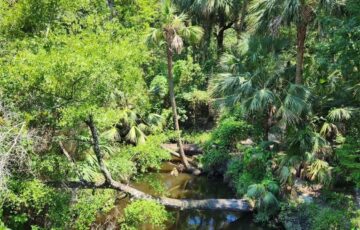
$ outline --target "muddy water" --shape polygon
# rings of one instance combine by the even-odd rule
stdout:
[[[187,174],[181,173],[177,176],[171,176],[167,169],[170,165],[164,165],[163,170],[158,173],[151,173],[132,183],[132,186],[140,190],[150,194],[157,195],[162,194],[174,198],[189,198],[193,199],[212,198],[234,198],[235,195],[231,189],[219,179],[210,179],[204,176],[194,176]],[[251,214],[238,212],[218,211],[188,210],[178,211],[180,210],[169,210],[173,216],[174,222],[168,225],[168,230],[188,230],[195,229],[202,230],[233,229],[260,230],[261,228],[253,223]],[[117,206],[104,220],[112,223],[111,219],[120,218],[123,209],[128,201],[128,199],[124,199],[119,202]],[[112,228],[109,226],[104,229],[114,229],[118,228],[114,224]],[[143,229],[149,229],[145,225]]]

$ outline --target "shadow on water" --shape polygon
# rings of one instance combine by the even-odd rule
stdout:
[[[162,172],[160,173],[150,173],[132,184],[132,186],[140,190],[153,195],[163,194],[169,197],[181,199],[187,198],[192,199],[219,198],[234,198],[235,196],[234,192],[219,178],[208,178],[204,176],[194,176],[187,174],[181,173],[177,176],[173,176],[169,173]],[[240,229],[253,230],[263,229],[252,222],[253,219],[250,213],[223,211],[187,210],[169,210],[173,216],[174,222],[168,225],[168,230],[215,230],[219,229],[230,230]],[[123,199],[117,206],[106,218],[107,219],[112,219],[122,215],[122,211],[129,199]],[[151,229],[144,226],[144,229]]]

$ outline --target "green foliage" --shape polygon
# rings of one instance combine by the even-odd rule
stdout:
[[[116,192],[113,190],[105,190],[95,191],[87,190],[83,190],[78,194],[78,198],[76,203],[71,209],[71,216],[74,220],[72,227],[76,229],[89,229],[91,225],[96,219],[97,213],[106,213],[110,211],[114,206]]]
[[[230,158],[229,152],[236,150],[238,142],[247,138],[252,134],[253,128],[250,124],[242,120],[238,121],[231,117],[229,117],[221,121],[216,129],[212,132],[210,140],[205,144],[205,153],[202,159],[202,162],[206,170],[211,171],[216,171],[220,172],[225,170],[226,163]]]
[[[165,223],[169,221],[170,217],[166,210],[164,206],[158,204],[153,201],[143,200],[139,200],[131,203],[125,209],[125,222],[122,224],[122,228],[127,229],[138,229],[142,226],[150,226],[156,229],[165,229]]]
[[[318,230],[326,230],[331,229],[329,230],[342,229],[348,229],[350,228],[348,218],[343,212],[337,210],[325,208],[320,211],[317,215],[314,220],[313,227],[313,229]]]
[[[70,200],[68,194],[63,192],[59,193],[53,189],[46,186],[38,180],[24,181],[20,182],[17,180],[11,180],[8,184],[8,189],[0,198],[3,199],[3,209],[6,215],[11,214],[9,219],[6,219],[6,223],[9,227],[17,229],[22,228],[29,224],[36,224],[43,225],[45,222],[37,222],[39,218],[41,219],[46,214],[45,219],[52,222],[54,227],[65,227],[70,218],[69,207],[68,205]]]
[[[127,180],[131,178],[136,172],[144,173],[148,171],[148,169],[160,169],[161,163],[165,160],[170,160],[170,155],[165,149],[161,148],[161,144],[165,142],[169,138],[163,134],[159,135],[154,135],[148,136],[147,141],[143,144],[135,146],[125,145],[120,146],[116,148],[114,154],[107,160],[109,163],[108,165],[115,177],[123,180]]]
[[[299,203],[301,204],[293,203],[281,204],[281,211],[279,215],[279,219],[286,229],[351,229],[351,226],[355,227],[357,214],[353,211],[356,210],[351,197],[339,193],[327,192],[320,197],[321,201],[320,203]],[[349,220],[352,218],[353,223]]]
[[[204,73],[203,73],[200,65],[194,62],[193,58],[189,55],[188,55],[186,60],[181,60],[177,61],[174,65],[174,83],[176,84],[177,88],[176,90],[180,93],[193,91],[195,89],[205,89],[206,83],[206,81]]]
[[[0,228],[23,229],[27,228],[90,229],[97,215],[106,213],[113,205],[113,191],[80,191],[78,202],[73,202],[67,189],[51,188],[42,181],[60,182],[80,179],[96,182],[102,181],[103,177],[91,148],[90,135],[83,118],[93,114],[100,134],[100,148],[114,179],[128,181],[151,169],[159,169],[162,161],[170,159],[169,153],[160,148],[161,143],[176,139],[177,135],[160,132],[173,125],[167,97],[169,92],[164,51],[168,51],[174,65],[174,86],[181,126],[199,132],[184,135],[185,142],[201,144],[205,153],[199,159],[206,172],[221,173],[241,197],[247,195],[256,205],[255,221],[273,223],[278,205],[279,183],[286,189],[299,177],[310,184],[319,183],[329,190],[339,182],[347,182],[351,186],[360,187],[359,135],[360,125],[358,120],[360,96],[359,70],[360,62],[360,5],[358,0],[337,1],[261,0],[168,1],[146,0],[76,0],[0,0],[0,186],[2,190],[0,195],[1,215]],[[284,202],[278,219],[289,229],[340,229],[359,228],[359,216],[350,197],[337,193],[322,193],[316,204],[293,204],[286,200],[287,194],[284,189]],[[163,228],[168,218],[163,207],[147,201],[137,201],[127,207],[127,218],[122,227],[136,229],[145,221],[154,228]],[[75,143],[70,152],[73,163],[68,160],[58,147],[58,140]],[[146,181],[160,195],[164,195],[163,185],[150,177]],[[302,54],[299,40],[301,33],[306,32],[304,63],[298,63]],[[150,51],[144,42],[149,33],[148,40],[159,45]],[[239,142],[249,138],[255,143],[252,147],[244,147]],[[303,76],[302,84],[293,84],[294,76],[300,72]],[[212,122],[219,115],[217,127],[208,132]],[[2,106],[11,108],[11,112],[3,110]],[[258,143],[260,137],[266,142]]]
[[[152,80],[150,86],[150,93],[153,98],[154,101],[158,103],[162,103],[161,100],[162,100],[167,96],[168,90],[168,85],[166,76],[160,75],[156,75]]]
[[[217,149],[213,148],[205,152],[205,154],[201,159],[203,165],[205,170],[211,172],[222,172],[226,169],[225,168],[227,162],[230,158],[229,154],[227,153],[225,149]]]
[[[237,121],[231,118],[227,118],[229,119],[225,119],[219,124],[217,129],[215,129],[212,135],[212,144],[218,145],[225,148],[231,149],[235,148],[238,141],[243,140],[244,140],[250,136],[253,130],[252,126],[245,121],[239,120],[241,121]]]
[[[341,147],[337,148],[335,152],[337,157],[339,161],[339,164],[336,170],[338,173],[343,174],[347,181],[350,181],[354,183],[358,186],[360,185],[360,173],[359,152],[360,143],[359,139],[354,138],[356,139],[348,138],[345,142]]]
[[[145,144],[137,146],[131,150],[133,154],[133,158],[136,162],[140,170],[140,172],[145,172],[150,168],[159,169],[160,165],[163,160],[169,160],[170,158],[170,154],[165,150],[161,148],[161,144],[166,140],[166,136],[162,135],[157,135],[159,136],[149,136],[148,140]]]
[[[75,175],[75,173],[74,169],[66,158],[65,156],[61,156],[51,153],[50,153],[43,156],[36,156],[38,155],[33,156],[32,163],[32,168],[37,174],[46,176],[46,179],[52,181],[61,181],[63,178],[76,176]]]

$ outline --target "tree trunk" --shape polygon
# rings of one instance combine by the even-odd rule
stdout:
[[[219,30],[216,36],[217,40],[217,48],[218,58],[220,57],[224,50],[224,44],[223,46],[224,40],[224,34],[226,27],[225,15],[222,13],[220,13],[219,18]]]
[[[212,26],[212,18],[210,17],[205,21],[204,26],[204,35],[201,46],[201,52],[202,56],[201,59],[201,63],[204,64],[209,60],[209,48],[211,44]]]
[[[114,7],[114,0],[107,0],[107,4],[110,10],[110,19],[112,19],[115,15],[116,17],[116,11]]]
[[[307,25],[304,23],[299,23],[301,24],[297,25],[297,51],[296,70],[295,83],[298,84],[302,84],[303,82],[303,63],[305,46],[305,42],[307,29]]]
[[[242,5],[240,15],[240,19],[236,25],[235,28],[236,28],[237,36],[237,42],[238,40],[238,43],[241,38],[241,34],[244,28],[245,21],[245,17],[247,12],[247,8],[248,0],[244,0]]]
[[[92,142],[93,150],[96,156],[100,169],[102,173],[105,178],[105,183],[98,185],[94,183],[90,182],[81,182],[79,183],[75,182],[61,183],[61,185],[67,185],[73,187],[103,188],[112,188],[130,195],[131,196],[136,199],[140,199],[151,200],[161,204],[168,207],[182,209],[195,209],[218,210],[246,211],[252,211],[252,207],[247,200],[241,199],[205,199],[201,200],[181,199],[176,199],[164,197],[155,197],[138,190],[132,187],[119,182],[114,180],[113,179],[105,164],[103,160],[103,155],[100,150],[99,143],[99,139],[97,131],[91,114],[86,121],[85,121],[89,128],[90,129],[93,141]]]
[[[269,136],[270,130],[272,126],[273,122],[273,117],[274,111],[272,110],[274,110],[273,106],[269,106],[268,111],[267,118],[265,119],[264,126],[264,140],[269,140]]]
[[[224,30],[221,28],[218,33],[217,36],[217,45],[218,57],[220,57],[223,52],[224,48],[223,46],[224,36]]]
[[[178,120],[177,109],[175,98],[174,90],[173,69],[172,63],[173,61],[173,51],[171,47],[169,46],[171,45],[168,41],[167,50],[167,57],[168,77],[169,93],[173,116],[174,128],[177,133],[177,141],[182,162],[186,168],[190,168],[190,166],[187,160],[185,155],[181,138],[181,133]]]

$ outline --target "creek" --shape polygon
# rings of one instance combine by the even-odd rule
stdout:
[[[219,178],[209,178],[205,176],[195,176],[188,174],[180,173],[176,176],[171,175],[170,172],[173,167],[170,163],[165,163],[160,171],[147,174],[136,181],[131,183],[132,186],[144,192],[155,195],[160,193],[172,198],[183,199],[228,198],[232,198],[236,197],[231,188]],[[189,230],[193,229],[202,230],[234,229],[261,230],[262,228],[253,222],[253,218],[251,213],[234,212],[226,211],[182,210],[169,210],[172,214],[174,222],[167,224],[167,230]],[[98,226],[103,225],[103,227],[96,229],[117,229],[116,220],[122,216],[124,208],[129,201],[128,198],[118,201],[116,207],[108,214],[99,218],[97,222]],[[152,229],[148,226],[144,225],[142,229]]]

